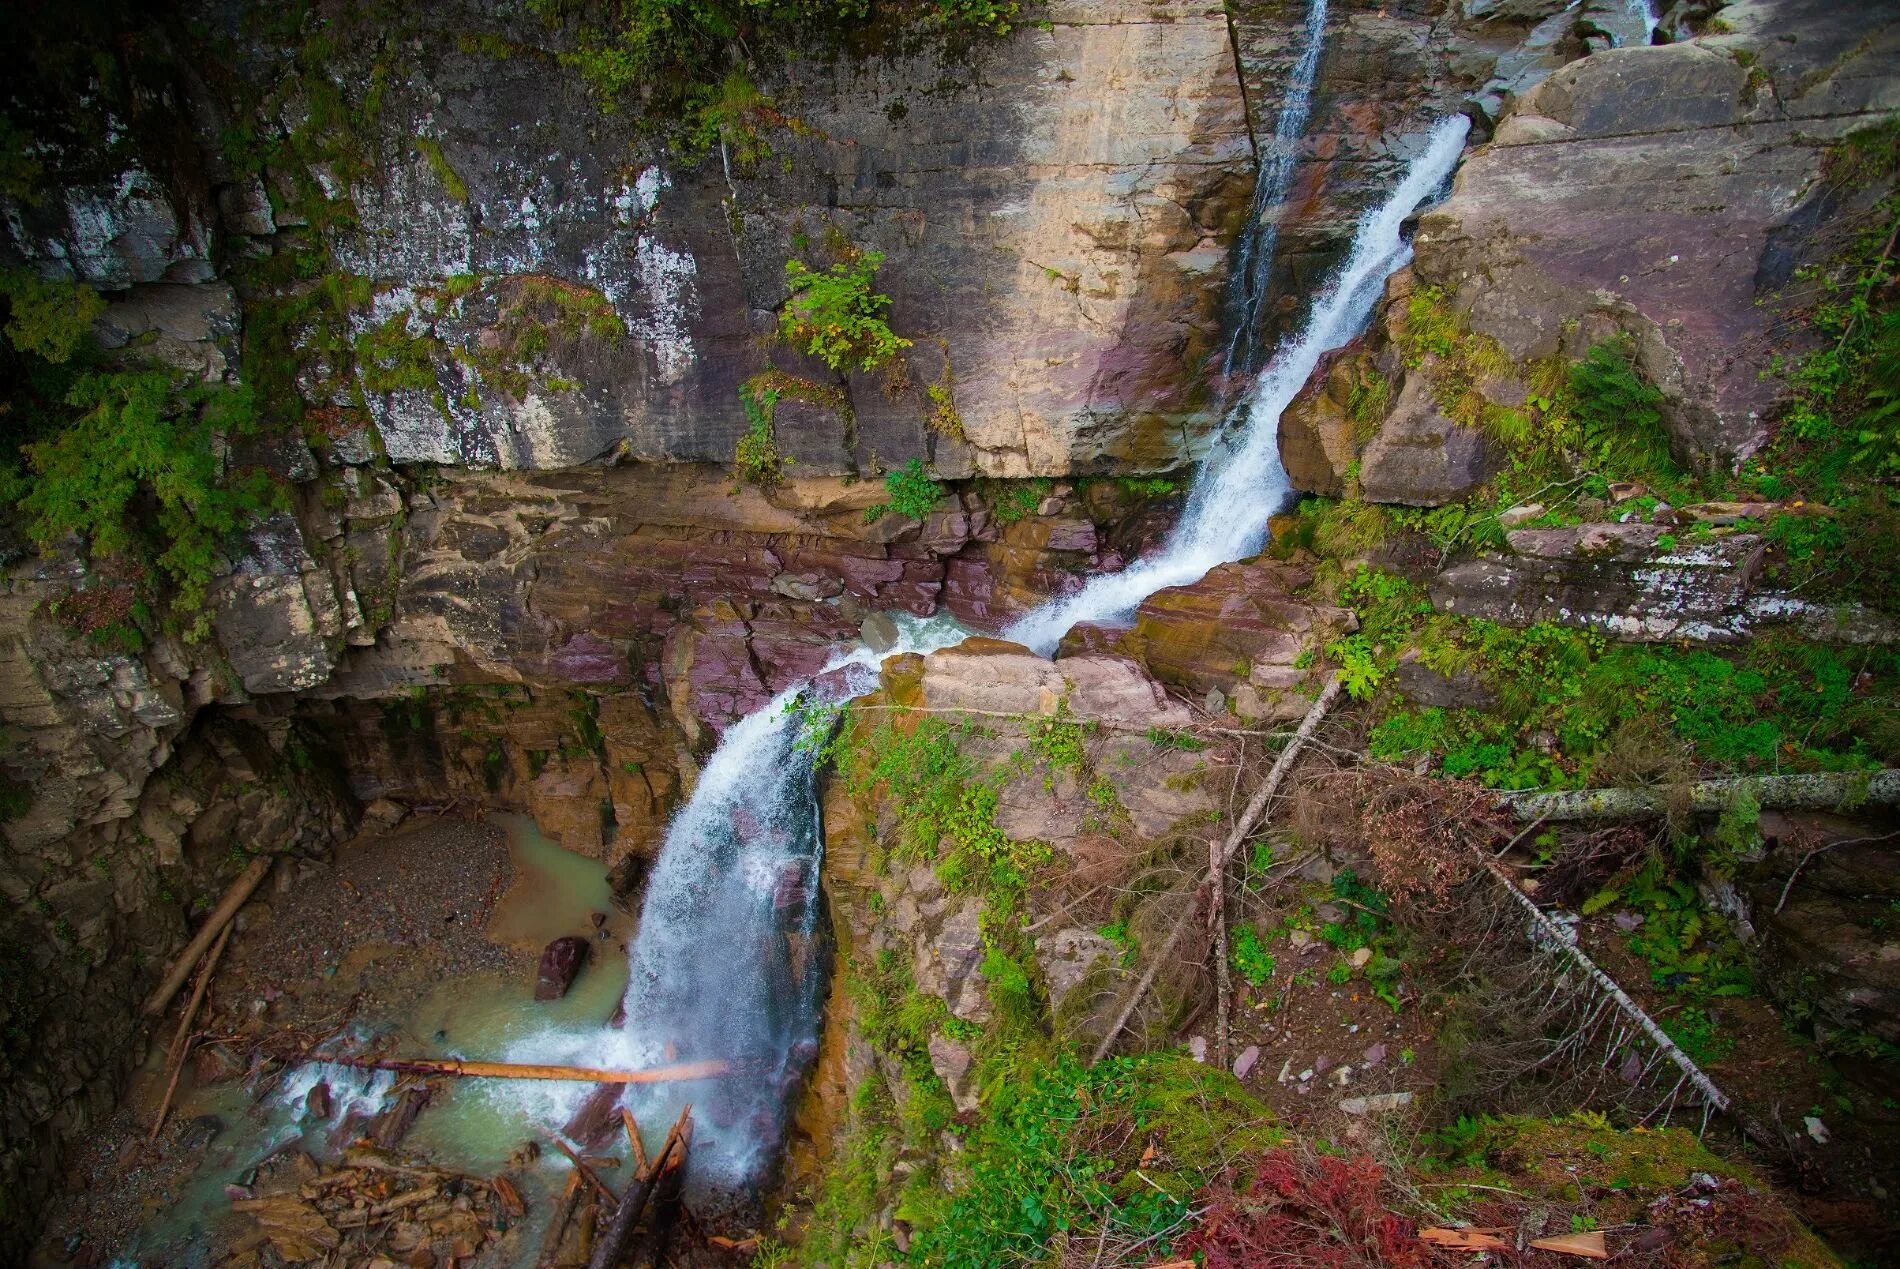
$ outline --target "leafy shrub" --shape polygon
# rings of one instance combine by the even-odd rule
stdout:
[[[1277,966],[1276,957],[1264,947],[1254,927],[1244,924],[1236,931],[1232,953],[1234,967],[1249,984],[1259,988],[1271,980]]]
[[[902,467],[888,474],[884,480],[889,501],[866,508],[865,522],[872,522],[893,511],[912,520],[922,520],[927,517],[946,491],[930,476],[920,459],[912,459]]]
[[[105,303],[92,288],[66,281],[47,281],[22,268],[0,273],[0,292],[8,302],[9,314],[3,330],[16,349],[55,364],[66,364],[86,340],[94,320],[104,312]]]
[[[179,615],[199,614],[226,540],[253,514],[281,502],[282,495],[262,471],[226,476],[213,437],[247,434],[254,426],[249,389],[176,385],[168,371],[154,369],[88,373],[75,380],[65,403],[80,412],[61,432],[24,448],[34,478],[20,503],[28,518],[28,533],[43,551],[76,534],[85,540],[94,557],[125,556],[150,535],[157,565],[172,581],[171,606]],[[200,616],[187,633],[200,637],[209,627]]]
[[[912,343],[894,334],[885,319],[892,300],[872,290],[873,279],[885,256],[874,250],[840,262],[823,271],[814,271],[798,260],[787,261],[785,272],[791,296],[780,315],[780,336],[839,371],[870,371],[883,365]]]

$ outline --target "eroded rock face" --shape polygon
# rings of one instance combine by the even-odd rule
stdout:
[[[1671,402],[1670,425],[1680,457],[1704,464],[1733,460],[1759,447],[1779,384],[1736,350],[1763,346],[1778,320],[1777,292],[1801,260],[1798,239],[1840,197],[1817,184],[1825,143],[1900,106],[1900,45],[1892,5],[1844,8],[1805,0],[1759,0],[1723,8],[1729,32],[1680,44],[1608,50],[1564,66],[1523,97],[1499,126],[1494,143],[1473,153],[1459,171],[1451,198],[1422,217],[1417,239],[1417,276],[1452,293],[1474,330],[1495,340],[1518,361],[1558,352],[1567,322],[1635,336],[1640,366]]]
[[[0,1047],[7,1078],[0,1092],[0,1181],[17,1200],[0,1226],[0,1246],[22,1246],[33,1234],[31,1217],[59,1188],[64,1150],[113,1110],[121,1086],[143,1055],[146,1028],[138,1007],[188,936],[188,919],[205,911],[244,865],[243,852],[281,855],[277,886],[291,883],[296,859],[322,857],[352,830],[358,809],[341,780],[282,720],[221,718],[203,721],[167,746],[169,758],[155,775],[140,780],[124,811],[43,841],[15,834],[0,857],[0,957],[10,984],[10,1030]],[[276,888],[260,889],[242,919],[255,919]]]
[[[1545,621],[1595,628],[1625,639],[1721,641],[1736,638],[1749,627],[1748,590],[1761,562],[1763,544],[1758,534],[1736,534],[1703,542],[1679,541],[1660,526],[1633,524],[1587,524],[1570,528],[1513,530],[1506,535],[1510,554],[1480,556],[1445,569],[1428,583],[1433,604],[1444,611],[1516,625]]]

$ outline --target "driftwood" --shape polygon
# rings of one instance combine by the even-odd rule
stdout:
[[[562,1194],[550,1219],[547,1232],[544,1236],[542,1253],[537,1261],[537,1269],[551,1269],[559,1258],[562,1245],[575,1210],[580,1201],[583,1184],[579,1171],[570,1173]]]
[[[615,1197],[598,1175],[579,1154],[558,1137],[550,1137],[554,1144],[572,1163],[576,1171],[597,1193],[604,1201],[613,1202]]]
[[[597,1240],[588,1269],[613,1269],[622,1256],[643,1211],[660,1178],[667,1171],[671,1158],[685,1151],[691,1135],[690,1106],[684,1108],[648,1167],[633,1178],[617,1205],[608,1229]]]
[[[258,856],[253,859],[227,890],[217,906],[207,918],[198,932],[167,971],[159,986],[143,1004],[140,1011],[147,1016],[158,1016],[184,983],[197,963],[268,873],[274,861],[273,856]]]
[[[1298,755],[1343,692],[1343,680],[1335,674],[1311,708],[1219,848],[1210,858],[1210,875],[1196,890],[1195,900],[1189,904],[1094,1050],[1091,1061],[1099,1061],[1105,1057],[1153,984],[1162,966],[1167,963],[1201,906],[1201,896],[1212,889],[1216,876],[1223,873],[1244,840],[1249,836],[1292,767]]]
[[[1864,805],[1900,806],[1900,769],[1888,769],[1873,773],[1818,773],[1705,780],[1688,786],[1687,809],[1699,813],[1720,813],[1736,792],[1746,789],[1762,808],[1832,810]],[[1668,787],[1617,788],[1509,795],[1503,802],[1521,822],[1537,819],[1556,821],[1632,818],[1664,813],[1681,804]]]
[[[637,1084],[688,1081],[725,1075],[733,1071],[733,1064],[721,1059],[671,1065],[640,1071],[619,1071],[555,1065],[503,1063],[430,1058],[379,1058],[309,1054],[305,1060],[359,1068],[460,1077],[550,1080],[618,1084]]]
[[[220,933],[202,965],[177,1032],[168,1050],[167,1067],[169,1074],[165,1092],[147,1140],[148,1145],[155,1141],[166,1120],[191,1043],[191,1029],[198,1011],[206,995],[215,967],[228,941],[231,928],[227,925]]]

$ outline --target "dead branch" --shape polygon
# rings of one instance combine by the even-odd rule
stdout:
[[[1335,674],[1307,714],[1211,861],[1210,874],[1221,873],[1261,817],[1303,747],[1337,701],[1343,690],[1343,680]],[[1093,1052],[1091,1061],[1099,1061],[1106,1055],[1152,985],[1162,966],[1168,961],[1201,905],[1197,900],[1189,903]],[[1212,874],[1197,888],[1196,898],[1212,887]]]
[[[213,972],[229,938],[231,928],[228,924],[220,933],[202,965],[176,1035],[168,1051],[167,1067],[169,1075],[165,1092],[147,1140],[148,1146],[155,1141],[166,1119],[191,1043],[191,1029],[198,1011],[206,995]]]
[[[1783,910],[1802,871],[1809,862],[1820,854],[1839,846],[1870,844],[1891,840],[1900,836],[1900,831],[1878,836],[1838,839],[1808,850],[1796,864],[1783,888],[1773,912],[1778,916]]]
[[[140,1011],[149,1017],[159,1015],[186,980],[194,966],[268,873],[274,861],[274,856],[263,855],[254,857],[229,888],[194,937],[167,971],[159,986],[143,1004]]]
[[[1499,865],[1487,859],[1486,868],[1523,908],[1530,921],[1551,945],[1562,950],[1590,980],[1612,1000],[1619,1011],[1642,1031],[1655,1046],[1677,1066],[1692,1085],[1702,1093],[1708,1104],[1719,1110],[1730,1110],[1730,1100],[1648,1014],[1554,922],[1519,888]]]

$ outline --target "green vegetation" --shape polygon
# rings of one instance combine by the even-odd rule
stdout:
[[[1232,959],[1235,970],[1251,985],[1259,987],[1270,981],[1277,967],[1276,957],[1265,948],[1256,930],[1250,925],[1243,925],[1235,931],[1232,950]]]
[[[714,0],[688,4],[672,0],[531,0],[531,7],[549,21],[572,29],[576,45],[560,59],[578,70],[610,108],[637,99],[657,117],[690,117],[700,111],[735,63],[750,63],[757,57],[783,57],[800,47],[840,42],[878,27],[939,32],[961,40],[1008,33],[1018,11],[1016,0]]]
[[[410,140],[417,153],[424,158],[447,194],[458,202],[466,202],[469,195],[468,186],[447,159],[440,142],[434,138],[418,135]]]
[[[734,464],[741,480],[768,489],[781,482],[786,461],[778,449],[773,426],[778,390],[771,386],[756,387],[750,382],[740,386],[739,396],[748,421],[748,430],[737,443]]]
[[[912,459],[902,467],[888,474],[884,480],[889,500],[867,508],[864,515],[867,524],[893,512],[913,520],[922,520],[928,516],[945,493],[944,488],[929,475],[920,459]]]
[[[884,255],[876,251],[863,253],[851,252],[847,258],[822,271],[812,270],[799,260],[788,260],[784,269],[791,295],[780,315],[779,336],[811,355],[820,357],[834,371],[871,371],[887,363],[912,342],[895,335],[884,318],[891,305],[890,298],[871,289]]]
[[[247,519],[282,502],[282,494],[263,472],[227,470],[218,442],[254,433],[256,420],[250,389],[200,385],[170,370],[127,359],[109,360],[88,336],[90,321],[103,307],[90,289],[10,272],[0,276],[0,293],[7,305],[0,373],[7,405],[0,417],[7,449],[0,461],[0,486],[23,515],[26,534],[45,552],[77,537],[96,564],[112,564],[121,581],[107,610],[97,607],[107,591],[87,600],[78,628],[121,644],[136,640],[135,623],[150,607],[136,591],[162,577],[170,615],[191,638],[205,634],[204,600],[225,548]]]
[[[1744,464],[1739,481],[1751,496],[1825,503],[1827,514],[1784,513],[1770,522],[1770,579],[1817,600],[1855,600],[1891,614],[1900,612],[1900,396],[1900,254],[1892,249],[1900,223],[1900,125],[1888,122],[1852,134],[1832,148],[1823,178],[1844,199],[1860,188],[1886,191],[1867,212],[1834,231],[1843,244],[1827,262],[1797,272],[1794,297],[1815,350],[1782,368],[1794,397],[1771,444]]]
[[[1576,787],[1593,782],[1593,771],[1606,763],[1617,779],[1652,780],[1685,771],[1685,761],[1738,771],[1858,769],[1900,760],[1900,727],[1892,722],[1900,695],[1900,656],[1886,648],[1838,648],[1783,635],[1760,636],[1736,650],[1614,643],[1600,633],[1541,623],[1523,629],[1435,613],[1422,588],[1398,576],[1362,566],[1339,586],[1339,597],[1360,612],[1362,631],[1329,650],[1360,690],[1376,689],[1409,649],[1428,670],[1484,685],[1496,702],[1485,709],[1412,708],[1388,699],[1368,741],[1374,757],[1397,763],[1429,755],[1444,774],[1503,788]]]

